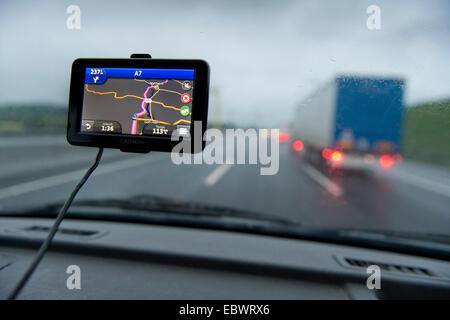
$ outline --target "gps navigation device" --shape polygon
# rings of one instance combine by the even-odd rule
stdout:
[[[68,142],[74,145],[113,148],[134,152],[163,151],[170,151],[182,140],[191,142],[191,153],[200,152],[204,147],[203,135],[207,125],[207,118],[209,83],[209,68],[207,63],[202,60],[134,59],[83,59],[74,60],[72,67],[70,90],[67,135]]]

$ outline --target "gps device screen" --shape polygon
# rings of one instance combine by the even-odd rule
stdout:
[[[193,100],[194,94],[194,69],[119,68],[87,67],[85,71],[83,100],[82,105],[82,114],[80,130],[82,134],[116,134],[140,136],[149,136],[170,137],[175,130],[181,136],[188,138],[190,131]]]
[[[201,152],[206,144],[204,137],[207,127],[209,87],[209,66],[206,61],[198,59],[167,59],[133,58],[126,59],[106,58],[77,58],[72,64],[68,110],[67,139],[70,144],[80,146],[113,148],[128,152],[146,153],[150,151],[194,153]],[[183,148],[178,151],[182,141]]]

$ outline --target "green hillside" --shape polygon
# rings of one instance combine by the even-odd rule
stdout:
[[[450,166],[450,100],[445,101],[430,103],[412,107],[406,109],[405,116],[403,147],[403,153],[405,158],[441,165]]]
[[[67,109],[62,107],[49,105],[9,105],[7,106],[0,107],[0,136],[2,136],[36,134],[64,134],[65,132],[67,117]]]

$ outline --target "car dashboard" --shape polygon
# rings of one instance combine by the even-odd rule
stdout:
[[[67,219],[62,224],[49,250],[18,299],[228,299],[234,300],[265,299],[399,299],[407,298],[430,299],[450,298],[450,265],[447,261],[364,248],[294,239],[219,230],[199,229],[158,225]],[[43,218],[1,217],[0,222],[0,298],[4,300],[25,271],[48,232],[54,220]],[[381,265],[381,288],[370,290],[366,284],[368,278],[367,265],[376,264]],[[67,280],[71,275],[67,267],[76,265],[80,269],[80,289],[67,287]]]

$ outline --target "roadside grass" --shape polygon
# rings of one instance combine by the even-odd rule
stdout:
[[[67,111],[65,107],[46,105],[10,105],[0,107],[0,136],[12,136],[36,134],[64,134],[66,129],[67,117]]]
[[[450,167],[450,100],[428,103],[411,107],[405,109],[405,117],[403,141],[403,154],[405,158]]]

